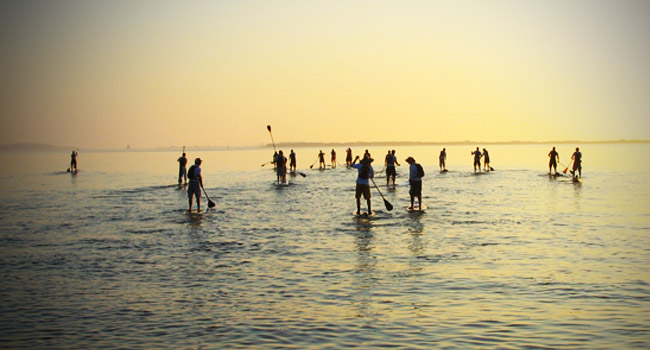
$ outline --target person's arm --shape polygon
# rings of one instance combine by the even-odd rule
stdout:
[[[359,156],[355,156],[357,157],[353,160],[352,165],[357,164],[355,163],[359,160]]]

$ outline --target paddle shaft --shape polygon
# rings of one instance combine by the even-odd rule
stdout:
[[[387,201],[377,185],[376,185],[373,178],[370,178],[370,179],[375,187],[382,198],[386,207],[387,210],[390,211],[394,208],[393,207],[391,203]]]

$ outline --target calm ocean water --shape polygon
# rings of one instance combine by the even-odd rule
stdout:
[[[261,165],[270,159],[272,150],[188,151],[189,158],[202,157],[206,191],[218,205],[200,217],[186,215],[186,192],[175,187],[178,152],[80,152],[78,175],[67,174],[68,153],[11,153],[0,155],[5,168],[0,169],[0,348],[259,349],[380,349],[650,349],[650,218],[649,144],[584,145],[584,183],[575,185],[567,178],[550,178],[546,175],[549,146],[489,146],[494,173],[473,176],[469,146],[448,147],[450,173],[439,174],[436,160],[441,147],[395,147],[400,164],[396,189],[386,189],[384,178],[376,178],[377,185],[395,209],[389,212],[373,188],[374,218],[353,217],[355,172],[341,168],[324,171],[309,170],[319,149],[298,149],[299,168],[307,177],[290,177],[291,187],[273,187],[274,173]],[[423,191],[427,212],[413,215],[405,211],[409,199],[405,161],[408,155],[423,163],[426,172]],[[381,170],[387,148],[373,147],[375,171]],[[561,163],[568,164],[573,147],[559,145]]]

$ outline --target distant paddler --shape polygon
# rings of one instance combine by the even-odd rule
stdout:
[[[187,192],[188,192],[189,204],[189,212],[192,212],[193,197],[197,198],[196,199],[197,209],[197,213],[201,211],[201,190],[203,186],[201,171],[200,165],[202,164],[202,160],[200,158],[196,158],[194,164],[189,168],[188,172],[189,184]]]
[[[188,161],[186,157],[186,153],[184,152],[183,152],[181,157],[178,158],[179,168],[178,183],[180,187],[184,178],[184,183],[187,185],[188,182],[186,165]]]
[[[331,166],[333,169],[336,168],[336,161],[337,163],[336,156],[336,152],[333,148],[331,151]]]
[[[581,166],[582,155],[580,151],[579,147],[576,147],[576,151],[573,154],[571,158],[573,161],[573,172],[572,170],[573,179],[576,180],[581,179],[581,175],[582,165]]]
[[[321,150],[320,150],[318,155],[319,165],[319,169],[324,169],[326,168],[325,159],[324,157],[325,153]]]
[[[486,172],[489,171],[493,170],[490,166],[490,158],[488,152],[484,147],[482,156],[483,154],[484,165],[484,169]]]
[[[287,158],[283,155],[283,151],[281,150],[280,150],[277,155],[275,159],[276,168],[277,180],[277,184],[287,184],[286,179],[286,168]]]
[[[443,148],[439,156],[439,163],[440,171],[442,172],[447,170],[446,167],[446,160],[447,156],[446,152],[446,148]]]
[[[560,160],[558,152],[557,152],[555,147],[554,146],[550,152],[549,151],[548,157],[550,158],[549,163],[549,176],[551,173],[551,169],[553,169],[555,175],[557,175],[557,165]]]
[[[352,152],[351,148],[348,148],[346,151],[346,167],[349,168],[352,166],[353,156],[352,157]]]
[[[71,157],[70,166],[68,170],[68,172],[75,173],[77,172],[77,163],[78,151],[77,153],[74,149],[71,154]]]
[[[473,164],[474,168],[474,172],[476,172],[478,168],[478,172],[481,172],[481,160],[482,154],[478,146],[475,151],[471,152],[471,153],[474,157],[474,162]]]
[[[297,165],[296,154],[293,149],[292,149],[289,156],[290,166],[290,170],[292,173],[296,173],[297,169]]]
[[[392,183],[395,187],[396,171],[395,165],[400,166],[395,155],[395,150],[389,151],[391,150],[389,150],[385,158],[386,176],[386,185],[389,186],[391,178],[392,178]]]
[[[368,211],[368,215],[372,214],[371,207],[371,194],[370,190],[369,179],[374,178],[374,170],[371,165],[373,161],[368,152],[358,164],[356,163],[359,159],[358,155],[350,165],[358,170],[358,174],[356,182],[356,189],[355,194],[357,209],[356,214],[361,215],[361,195],[366,199]]]

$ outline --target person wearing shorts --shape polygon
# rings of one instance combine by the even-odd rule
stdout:
[[[284,157],[283,152],[284,151],[280,150],[275,160],[276,164],[277,183],[280,184],[285,184],[287,183],[286,178],[286,166],[287,160],[285,156]]]
[[[482,154],[478,147],[477,146],[476,151],[471,152],[472,155],[474,155],[474,172],[478,171],[481,172],[481,160]]]
[[[184,183],[186,184],[188,183],[186,166],[187,162],[186,153],[183,152],[181,157],[178,158],[179,168],[178,184],[181,185],[184,178]]]
[[[197,212],[201,212],[200,204],[201,192],[201,188],[203,188],[202,178],[200,165],[202,164],[202,160],[199,158],[195,158],[195,164],[190,167],[188,171],[189,184],[187,192],[188,192],[189,204],[189,213],[192,209],[193,198],[196,197],[197,208]]]
[[[418,206],[421,211],[422,205],[422,178],[418,171],[418,165],[413,157],[407,157],[406,162],[410,165],[409,170],[409,180],[410,188],[409,192],[410,198],[410,209],[414,209],[414,200],[416,196],[418,199]]]
[[[548,157],[550,158],[549,165],[549,173],[550,175],[553,168],[554,174],[557,174],[557,165],[559,161],[559,155],[554,146],[553,149],[549,152]]]
[[[361,210],[361,196],[363,196],[367,203],[368,214],[372,214],[371,207],[371,195],[369,183],[370,183],[370,179],[374,178],[374,171],[371,165],[373,160],[368,153],[361,162],[357,164],[356,162],[359,160],[359,156],[356,157],[351,166],[358,170],[358,174],[356,182],[356,189],[355,194],[357,209],[356,214],[360,216]]]
[[[395,150],[391,150],[393,151],[388,151],[388,152],[385,158],[386,174],[386,181],[387,181],[386,185],[389,186],[391,178],[392,178],[392,183],[395,187],[396,171],[395,165],[399,166],[399,164],[395,155]]]
[[[576,179],[581,178],[581,172],[582,168],[581,163],[582,155],[580,151],[579,147],[576,147],[576,150],[571,157],[573,161],[573,172],[572,170],[573,178]]]

